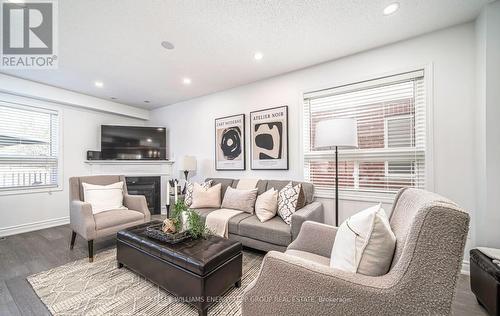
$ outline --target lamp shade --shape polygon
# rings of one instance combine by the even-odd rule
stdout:
[[[181,170],[186,171],[195,171],[197,167],[197,162],[195,157],[193,156],[184,156],[182,160],[181,169]]]
[[[328,147],[332,147],[336,146],[342,148],[358,148],[357,121],[354,119],[341,119],[334,119],[321,121],[316,124],[315,133],[315,139],[314,146],[315,148]]]

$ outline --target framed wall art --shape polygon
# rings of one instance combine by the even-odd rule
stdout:
[[[245,161],[245,114],[240,114],[231,116],[215,119],[215,166],[216,170],[245,170],[246,166]]]
[[[289,166],[288,151],[288,106],[278,107],[256,111],[250,113],[250,130],[251,152],[250,158],[251,164],[251,169],[256,170],[288,170]]]

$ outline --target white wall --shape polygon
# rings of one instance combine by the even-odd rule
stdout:
[[[199,169],[195,178],[200,179],[210,176],[227,177],[243,177],[293,179],[303,179],[301,140],[301,92],[325,88],[422,66],[432,65],[433,73],[426,76],[433,81],[431,85],[434,124],[431,128],[433,135],[433,164],[434,175],[431,182],[435,185],[431,189],[452,199],[469,211],[475,208],[474,176],[475,172],[474,151],[475,138],[474,134],[475,76],[475,39],[474,24],[469,23],[398,43],[368,51],[316,66],[192,100],[168,106],[152,111],[151,118],[154,124],[168,126],[171,155],[176,160],[187,154],[197,156]],[[214,118],[243,113],[247,115],[247,127],[249,122],[248,116],[250,111],[281,105],[289,105],[290,171],[249,171],[248,161],[249,153],[247,143],[247,170],[243,172],[227,171],[214,171]],[[373,203],[340,200],[340,220]],[[322,199],[326,208],[326,223],[333,223],[333,200]],[[254,67],[266,67],[264,62]]]
[[[500,248],[500,230],[497,226],[500,222],[500,196],[499,192],[500,182],[500,108],[499,104],[500,96],[500,0],[484,7],[476,23],[477,61],[477,97],[476,134],[477,142],[476,146],[477,160],[477,208],[475,220],[475,240],[478,245]]]
[[[84,163],[87,150],[100,150],[100,124],[144,125],[145,120],[134,119],[118,115],[89,110],[77,107],[39,101],[31,101],[39,105],[45,105],[61,109],[63,118],[62,122],[63,152],[62,162],[63,166],[63,191],[14,195],[0,195],[0,236],[12,234],[51,226],[64,224],[69,222],[69,202],[68,179],[72,176],[86,175],[90,173],[89,166]],[[115,110],[120,110],[118,105]]]

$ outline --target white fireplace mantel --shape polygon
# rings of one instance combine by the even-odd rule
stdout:
[[[103,174],[119,174],[129,176],[163,176],[170,177],[172,173],[172,166],[175,161],[159,160],[86,160],[85,163],[90,166],[90,173],[94,175]]]

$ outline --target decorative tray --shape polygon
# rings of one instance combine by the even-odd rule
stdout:
[[[188,232],[186,231],[179,232],[174,234],[168,233],[164,233],[162,230],[162,224],[156,224],[147,227],[145,232],[148,237],[164,242],[172,244],[175,244],[183,241],[191,237]]]

